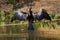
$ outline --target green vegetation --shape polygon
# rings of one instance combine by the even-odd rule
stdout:
[[[11,19],[14,14],[15,11],[6,11],[5,14],[4,11],[2,11],[0,12],[0,25],[2,25],[2,22],[4,24],[6,23],[6,24],[10,24],[11,23],[10,21],[11,21]],[[49,14],[50,15],[51,19],[60,19],[59,17],[60,17],[60,16],[57,15],[57,14]],[[43,22],[47,20],[42,20],[42,22],[40,22],[40,24],[42,23],[42,24],[49,24],[50,23],[51,24],[50,22],[47,23],[47,22]],[[20,23],[22,21],[17,20],[12,23]],[[36,23],[35,24],[39,25],[39,22]],[[41,25],[40,26],[41,26]]]
[[[7,12],[1,11],[0,14],[0,25],[1,27],[5,26],[6,26],[7,30],[6,28],[8,34],[9,33],[11,32],[12,33],[19,33],[19,27],[21,27],[21,25],[25,25],[27,29],[28,24],[28,21],[23,22],[25,21],[21,21],[17,20],[13,21],[13,23],[10,22],[12,17],[13,16],[15,11],[5,11]],[[33,25],[34,27],[38,29],[40,27],[45,27],[54,28],[55,29],[59,24],[60,26],[60,21],[52,22],[48,21],[44,19],[39,22],[39,21],[34,22]],[[49,14],[52,19],[60,19],[60,15],[59,17],[57,14]],[[15,25],[15,27],[13,24],[19,24],[17,23],[21,24],[19,26]],[[10,27],[10,25],[8,26],[4,24],[12,24]],[[5,28],[6,27],[4,27],[4,28]]]
[[[46,20],[44,21],[44,20],[41,21],[40,22],[37,22],[33,24],[35,28],[39,28],[39,27],[49,27],[49,28],[54,28],[55,29],[57,27],[57,23],[54,23],[49,21],[47,21]],[[46,21],[46,22],[45,21]]]

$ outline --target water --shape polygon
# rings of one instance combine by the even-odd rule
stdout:
[[[0,40],[28,40],[28,38],[24,38],[18,37],[0,37]],[[60,39],[52,38],[47,38],[39,37],[35,37],[37,38],[33,38],[33,40],[60,40]]]
[[[26,38],[16,37],[1,37],[0,40],[28,40]]]
[[[55,38],[57,37],[53,38],[55,37],[50,37],[50,36],[46,34],[46,36],[49,36],[47,37],[44,36],[44,32],[40,32],[40,33],[35,31],[35,34],[34,31],[35,30],[32,24],[30,22],[28,26],[29,27],[20,25],[12,26],[6,26],[6,33],[8,34],[12,33],[10,34],[15,34],[13,33],[18,34],[20,35],[15,36],[13,35],[9,36],[11,35],[3,36],[1,37],[0,35],[0,40],[60,40],[60,38]],[[28,37],[25,36],[28,35]],[[58,36],[60,36],[59,34]],[[26,28],[26,29],[25,30],[25,28]],[[21,31],[21,29],[22,29],[22,30]],[[27,31],[26,32],[26,30],[27,30]],[[52,33],[52,35],[53,35],[53,34]],[[37,35],[39,36],[36,36]]]
[[[28,25],[28,29],[29,39],[27,40],[33,40],[34,34],[33,36],[34,28],[32,24],[33,23],[29,23]]]
[[[29,23],[28,26],[28,31],[31,30],[33,31],[34,29],[33,25],[31,24],[33,23]]]

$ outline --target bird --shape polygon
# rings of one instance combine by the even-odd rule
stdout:
[[[28,11],[29,13],[21,11],[20,9],[17,9],[11,20],[11,22],[12,22],[17,19],[18,20],[22,20],[23,21],[28,20],[29,24],[31,22],[32,24],[35,19],[35,21],[38,20],[39,21],[43,19],[50,20],[51,22],[51,18],[45,9],[40,9],[39,12],[35,12],[35,14],[32,10],[32,6],[31,8],[30,6]]]

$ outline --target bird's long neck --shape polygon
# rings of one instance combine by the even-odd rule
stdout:
[[[32,11],[30,7],[29,11],[30,15],[32,15]]]

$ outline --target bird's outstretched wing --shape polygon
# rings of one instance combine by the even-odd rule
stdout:
[[[46,19],[51,21],[51,18],[45,9],[40,9],[38,13],[33,13],[34,20],[39,20]]]
[[[28,15],[26,12],[15,12],[15,13],[12,18],[11,21],[12,22],[17,19],[18,20],[26,20]]]
[[[47,12],[47,11],[43,9],[42,11],[44,12],[41,13],[45,13],[43,15],[45,19],[50,20],[51,22],[51,18]]]

